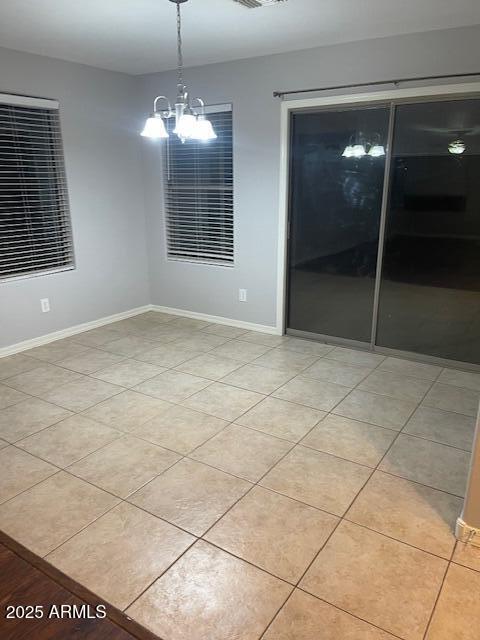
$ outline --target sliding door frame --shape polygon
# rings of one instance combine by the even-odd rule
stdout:
[[[289,182],[290,170],[290,126],[292,112],[302,112],[328,110],[345,107],[364,107],[379,104],[390,106],[390,119],[389,123],[381,216],[380,220],[379,239],[373,308],[372,334],[369,342],[360,342],[348,339],[289,329],[289,334],[312,339],[327,341],[333,344],[357,347],[383,354],[402,356],[425,362],[479,371],[478,365],[377,346],[376,339],[385,231],[390,187],[391,162],[395,115],[395,107],[399,104],[429,101],[458,100],[480,96],[480,82],[417,87],[373,92],[324,96],[316,98],[285,100],[281,104],[280,180],[277,273],[277,299],[276,328],[278,334],[285,334],[287,330],[286,323],[289,230],[290,186]]]

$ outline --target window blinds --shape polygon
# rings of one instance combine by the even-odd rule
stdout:
[[[73,266],[73,251],[68,198],[58,108],[58,103],[46,100],[24,98],[20,96],[5,96],[0,94],[0,279],[37,274]]]
[[[167,126],[170,136],[167,143],[165,205],[165,217],[168,258],[178,260],[217,264],[232,265],[234,260],[233,180],[232,117],[231,107],[222,111],[210,112],[207,116],[211,121],[218,138],[207,142],[188,140],[182,143],[172,131],[174,127],[173,118],[168,121]]]

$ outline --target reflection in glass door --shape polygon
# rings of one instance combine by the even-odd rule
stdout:
[[[369,343],[371,339],[380,218],[385,167],[385,152],[390,110],[388,106],[377,106],[330,111],[296,112],[291,117],[291,151],[290,186],[288,304],[287,327],[296,331],[331,336]]]
[[[385,106],[341,108],[316,111],[294,111],[291,120],[289,238],[287,329],[295,333],[358,342],[377,350],[389,349],[480,365],[480,97],[454,99],[430,99],[393,102]]]
[[[385,347],[461,361],[480,363],[480,99],[469,99],[405,104],[396,106],[395,129],[393,147],[391,192],[386,225],[377,335],[377,344]]]

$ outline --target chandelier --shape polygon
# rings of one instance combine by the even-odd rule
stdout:
[[[167,97],[162,95],[155,97],[153,111],[147,119],[141,135],[153,139],[169,138],[165,124],[165,120],[175,116],[175,127],[173,131],[183,143],[189,139],[205,141],[217,138],[211,123],[205,116],[205,104],[201,98],[196,97],[191,100],[183,79],[183,60],[181,26],[181,14],[180,5],[188,0],[169,0],[176,4],[177,20],[177,57],[178,61],[177,68],[178,77],[177,84],[177,94],[174,111]],[[163,100],[164,108],[159,108],[159,103]]]

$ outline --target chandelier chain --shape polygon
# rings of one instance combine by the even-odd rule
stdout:
[[[178,84],[183,86],[183,59],[182,46],[181,23],[181,15],[180,2],[177,2],[177,48],[178,70]]]

